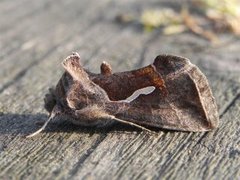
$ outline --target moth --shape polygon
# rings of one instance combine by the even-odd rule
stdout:
[[[93,73],[83,68],[80,62],[80,57],[78,53],[74,53],[61,62],[65,71],[57,84],[55,88],[50,89],[48,94],[44,97],[45,109],[50,113],[49,118],[39,130],[27,137],[31,137],[41,132],[53,118],[58,118],[65,119],[72,122],[77,125],[90,126],[103,126],[117,122],[127,124],[149,131],[148,127],[162,128],[172,130],[197,132],[212,130],[218,126],[219,119],[217,106],[206,77],[201,71],[186,58],[170,55],[160,55],[156,57],[153,63],[145,67],[136,70],[113,73],[110,64],[103,62],[100,68],[101,74]],[[127,100],[132,94],[138,90],[147,87],[152,87],[153,91],[147,94],[141,94],[133,99]]]

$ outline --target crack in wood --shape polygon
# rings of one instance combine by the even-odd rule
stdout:
[[[41,61],[42,60],[48,57],[52,52],[58,48],[58,46],[56,46],[52,48],[45,54],[40,58],[33,62],[28,66],[18,73],[17,73],[13,79],[4,85],[3,86],[0,90],[0,94],[1,93],[6,89],[12,85],[19,80],[23,78],[25,74],[29,71],[29,69],[39,64]]]
[[[87,149],[85,154],[81,157],[75,165],[72,170],[70,170],[69,174],[71,177],[75,177],[73,176],[76,175],[79,170],[84,162],[90,157],[90,156],[97,148],[101,143],[106,138],[108,133],[101,135],[97,141],[93,144],[92,145],[89,149]]]
[[[234,105],[236,101],[240,98],[240,92],[238,92],[227,105],[221,112],[219,118],[220,116],[220,120],[224,115],[224,114],[228,113],[227,112],[231,107],[232,106]]]
[[[176,159],[177,154],[178,156],[180,151],[181,152],[185,147],[186,149],[186,144],[188,143],[187,139],[192,139],[192,138],[194,135],[194,133],[191,133],[190,135],[189,133],[185,139],[185,143],[181,143],[180,147],[179,145],[177,151],[175,151],[173,155],[169,155],[166,161],[165,160],[164,168],[163,166],[159,172],[158,170],[158,176],[155,176],[154,179],[161,179],[162,176],[160,176],[166,172],[169,167],[170,169],[170,164],[174,162],[172,161],[175,157]]]

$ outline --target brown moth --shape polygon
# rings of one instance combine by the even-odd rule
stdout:
[[[195,132],[212,130],[218,126],[219,117],[218,116],[217,106],[206,78],[202,72],[186,58],[169,55],[160,55],[156,57],[153,63],[148,66],[135,70],[117,73],[113,73],[109,64],[103,62],[101,66],[101,74],[92,73],[84,69],[80,63],[80,57],[77,53],[73,53],[62,62],[65,71],[58,83],[54,89],[50,89],[50,93],[46,94],[44,101],[46,110],[50,113],[49,119],[45,123],[41,129],[27,137],[31,137],[37,134],[43,130],[51,119],[56,118],[63,118],[72,121],[74,124],[88,126],[103,126],[112,123],[116,121],[134,126],[149,131],[146,127],[153,127],[184,131],[191,131]],[[154,90],[148,94],[141,94],[133,100],[127,101],[126,99],[132,95],[136,90],[151,86]]]

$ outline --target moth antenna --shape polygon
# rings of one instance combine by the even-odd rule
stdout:
[[[138,128],[148,132],[150,133],[157,134],[157,133],[149,129],[135,123],[127,121],[117,118],[114,116],[106,116],[112,120],[118,121],[118,122],[126,124],[131,125]]]
[[[51,113],[50,117],[48,119],[43,125],[40,129],[33,133],[27,136],[26,137],[26,138],[30,138],[38,134],[44,130],[49,122],[54,118],[56,114],[55,113]]]

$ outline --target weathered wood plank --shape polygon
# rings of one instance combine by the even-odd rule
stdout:
[[[48,5],[49,1],[36,2],[32,1],[21,1],[17,3],[17,1],[16,1],[12,3],[14,5],[9,7],[2,5],[2,9],[0,14],[4,17],[7,13],[7,22],[5,18],[1,18],[1,23],[0,32],[2,33],[7,31],[15,27],[15,25],[21,23],[22,20],[26,19],[31,16],[35,14],[37,14]],[[8,13],[10,12],[15,12],[13,13]]]
[[[10,84],[15,81],[14,79],[21,77],[24,72],[30,67],[38,63],[47,56],[55,50],[61,45],[70,42],[74,41],[75,35],[78,34],[82,34],[86,32],[89,28],[93,28],[97,24],[101,11],[103,12],[104,8],[108,4],[100,5],[99,9],[102,5],[102,9],[97,11],[100,14],[91,16],[91,11],[95,11],[96,5],[95,8],[89,9],[85,11],[89,21],[83,21],[79,22],[77,19],[78,13],[75,12],[71,13],[65,17],[63,19],[59,18],[58,25],[52,30],[48,31],[45,26],[42,26],[42,31],[39,32],[46,32],[44,33],[39,33],[35,38],[33,33],[30,39],[28,39],[26,43],[24,40],[19,40],[21,41],[17,43],[22,43],[22,47],[17,47],[20,49],[16,52],[11,54],[12,55],[7,56],[0,61],[0,65],[6,67],[1,71],[2,81],[0,87],[1,91]],[[50,28],[56,24],[47,23],[48,28]],[[49,17],[43,13],[43,17],[39,19],[46,19]],[[58,8],[57,14],[61,14],[62,8]],[[56,16],[53,9],[53,14],[49,13],[51,16]],[[69,30],[68,26],[72,27],[70,34]],[[9,61],[13,61],[16,63],[9,63]],[[31,46],[26,49],[26,45]],[[54,21],[54,17],[53,17],[51,21]],[[31,19],[33,20],[29,22],[35,21],[35,19]],[[63,25],[64,23],[69,25]],[[12,81],[8,80],[12,78]],[[18,35],[21,36],[21,33]],[[27,25],[30,26],[31,24]],[[78,8],[78,6],[75,7]],[[81,26],[81,28],[78,27]],[[37,30],[37,28],[34,29]]]
[[[23,46],[27,41],[27,39],[30,40],[36,39],[37,36],[42,33],[46,33],[46,31],[38,31],[40,30],[39,25],[41,28],[45,27],[45,21],[46,22],[52,18],[46,18],[46,17],[41,19],[42,15],[45,14],[45,16],[51,15],[51,12],[54,6],[55,5],[48,2],[50,1],[44,2],[43,0],[40,4],[36,3],[31,6],[31,0],[29,7],[27,4],[29,3],[23,1],[20,5],[16,6],[15,5],[13,9],[8,10],[0,16],[0,22],[2,26],[0,26],[6,30],[4,30],[0,31],[1,35],[0,36],[0,46],[2,50],[0,56],[0,62],[5,56],[9,56],[9,54],[12,54],[22,49],[21,46]],[[19,9],[21,13],[29,13],[29,10],[31,15],[22,17],[21,20],[17,20],[21,17],[21,15],[17,13]],[[11,16],[13,16],[13,20],[16,20],[13,22],[11,22]],[[53,23],[46,23],[48,26]],[[49,8],[44,8],[47,4]],[[38,13],[34,13],[37,9]],[[3,4],[1,7],[5,7]],[[15,2],[14,4],[19,4]],[[54,24],[56,21],[54,21],[53,26]],[[8,19],[8,21],[5,20]],[[48,16],[51,17],[53,16]]]

